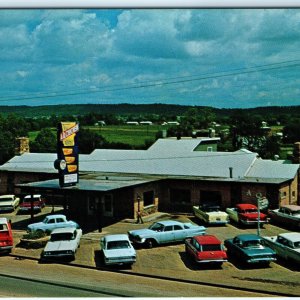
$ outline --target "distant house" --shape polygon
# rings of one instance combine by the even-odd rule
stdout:
[[[106,122],[102,120],[100,121],[98,121],[93,125],[98,126],[106,126]]]
[[[139,125],[139,122],[135,121],[128,121],[127,120],[126,125]]]
[[[0,167],[0,193],[4,194],[8,192],[18,194],[38,193],[43,194],[49,199],[60,197],[63,205],[69,208],[70,215],[81,224],[89,224],[103,218],[110,221],[128,218],[136,218],[138,209],[144,214],[150,214],[157,211],[192,213],[192,206],[214,201],[224,208],[231,206],[237,203],[257,203],[258,197],[266,197],[269,201],[271,209],[284,204],[299,204],[299,181],[298,177],[299,163],[293,163],[282,160],[266,160],[259,158],[257,154],[246,150],[241,150],[233,152],[220,152],[208,150],[208,145],[218,144],[216,138],[208,138],[183,138],[179,140],[175,138],[158,139],[148,150],[97,149],[88,155],[80,155],[79,182],[76,186],[64,188],[60,187],[53,164],[55,154],[43,153],[25,153],[15,157]]]
[[[154,124],[150,121],[140,121],[140,123],[139,121],[140,125],[150,125]]]

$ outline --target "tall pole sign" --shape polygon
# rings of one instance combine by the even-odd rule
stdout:
[[[78,183],[79,179],[78,175],[79,167],[79,157],[78,141],[77,134],[79,130],[79,124],[75,122],[59,122],[57,129],[57,159],[54,163],[54,168],[58,169],[59,175],[59,183],[61,187],[65,187],[75,185]]]

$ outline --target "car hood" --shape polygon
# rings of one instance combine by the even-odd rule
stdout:
[[[67,241],[62,241],[48,242],[44,250],[45,252],[50,251],[58,251],[71,250],[75,248],[76,244],[74,241],[70,241],[66,240]]]
[[[110,258],[123,257],[132,256],[136,256],[136,252],[135,250],[131,248],[126,248],[128,249],[117,249],[107,250],[103,250],[104,256]]]
[[[28,228],[32,229],[33,228],[40,227],[44,227],[45,224],[43,222],[40,222],[36,223],[30,224],[29,223]]]
[[[139,230],[135,230],[129,231],[129,234],[133,236],[146,236],[155,234],[155,231],[148,229],[137,229]]]

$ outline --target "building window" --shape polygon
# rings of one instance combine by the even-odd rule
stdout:
[[[281,192],[281,199],[286,198],[286,192]]]
[[[209,146],[211,147],[207,147],[207,151],[210,152],[214,151],[213,150],[213,147]]]
[[[191,201],[191,191],[187,189],[170,189],[170,202],[180,204],[190,203]]]
[[[154,191],[146,191],[148,192],[144,192],[143,195],[144,207],[151,205],[155,204],[154,203]]]

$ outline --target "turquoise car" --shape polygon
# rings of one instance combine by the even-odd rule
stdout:
[[[225,240],[224,244],[227,250],[228,257],[233,257],[241,263],[252,264],[256,264],[261,263],[268,264],[272,261],[276,261],[276,252],[269,247],[266,246],[265,243],[261,237],[255,234],[240,234],[233,238]]]

